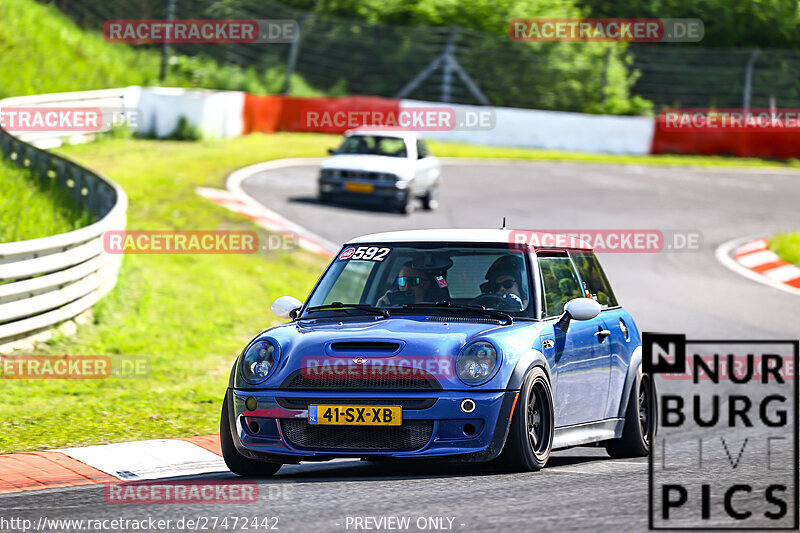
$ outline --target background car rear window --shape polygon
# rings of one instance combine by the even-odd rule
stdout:
[[[544,287],[545,305],[545,316],[557,316],[562,314],[565,304],[572,299],[583,297],[576,273],[570,260],[566,253],[561,254],[553,254],[539,255],[539,266]]]
[[[617,301],[605,274],[594,253],[588,252],[573,252],[572,255],[583,283],[584,290],[588,292],[590,297],[594,299],[603,306],[608,307],[613,307],[618,305]]]

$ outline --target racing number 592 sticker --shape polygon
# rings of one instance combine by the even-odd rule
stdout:
[[[376,247],[360,247],[356,248],[350,247],[344,250],[339,256],[339,260],[345,260],[350,259],[372,261],[383,261],[390,252],[392,248],[384,247]]]

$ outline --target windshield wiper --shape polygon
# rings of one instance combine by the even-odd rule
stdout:
[[[509,325],[513,323],[513,316],[501,311],[488,309],[483,306],[461,304],[457,304],[447,301],[440,301],[435,303],[427,303],[405,304],[401,307],[404,309],[426,309],[447,308],[470,311],[503,320]]]
[[[355,309],[363,311],[370,312],[381,315],[385,318],[389,318],[390,314],[386,309],[364,304],[345,304],[341,302],[331,302],[333,303],[322,305],[309,307],[304,311],[308,312],[312,312],[324,310],[340,310]]]

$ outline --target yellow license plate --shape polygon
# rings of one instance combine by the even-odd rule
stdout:
[[[374,185],[370,184],[356,183],[351,183],[347,182],[349,183],[345,183],[345,190],[349,192],[364,193],[370,193],[374,192]]]
[[[402,408],[398,406],[363,406],[329,405],[309,405],[309,424],[318,425],[349,425],[398,426],[402,424]]]

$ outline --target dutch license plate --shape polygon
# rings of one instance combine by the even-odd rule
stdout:
[[[386,426],[398,426],[402,424],[402,408],[398,406],[357,406],[335,405],[309,405],[309,424],[318,425],[363,425]]]
[[[347,182],[345,185],[345,191],[349,192],[364,193],[374,193],[374,185],[370,184],[357,183],[353,183]]]

